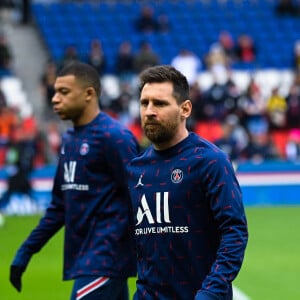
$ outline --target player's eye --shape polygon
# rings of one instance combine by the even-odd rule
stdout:
[[[149,101],[147,100],[141,100],[140,103],[141,106],[146,107],[148,105]]]
[[[154,103],[155,106],[160,107],[166,106],[169,104],[165,101],[156,100]]]
[[[62,89],[60,89],[59,92],[64,95],[68,94],[69,92],[69,90],[64,88]]]

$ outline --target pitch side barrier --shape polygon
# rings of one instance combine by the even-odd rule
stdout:
[[[246,206],[257,205],[257,206],[280,205],[300,205],[300,200],[299,196],[300,190],[300,161],[296,162],[284,161],[267,161],[262,163],[252,163],[246,162],[238,165],[236,169],[238,179],[242,189],[244,202]]]
[[[300,162],[278,161],[267,161],[262,163],[257,163],[245,162],[236,165],[236,173],[242,189],[244,202],[246,206],[290,205],[300,205],[300,200],[299,196],[300,192]],[[48,165],[33,171],[30,177],[33,190],[32,195],[34,199],[28,199],[28,197],[17,193],[11,197],[10,203],[1,209],[8,214],[31,214],[45,210],[51,199],[51,192],[55,170],[55,166]],[[0,172],[0,195],[7,189],[7,172],[3,168]]]

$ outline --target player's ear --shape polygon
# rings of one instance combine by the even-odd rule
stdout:
[[[94,89],[95,88],[89,87],[86,89],[86,98],[89,102],[96,94],[96,93]]]
[[[191,114],[192,108],[192,104],[190,100],[185,100],[181,105],[181,115],[182,119],[187,119]]]

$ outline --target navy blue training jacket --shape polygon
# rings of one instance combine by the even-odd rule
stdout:
[[[128,167],[128,179],[134,215],[134,233],[137,243],[138,267],[137,291],[134,300],[151,300],[232,299],[232,287],[231,283],[237,275],[241,267],[248,238],[247,223],[242,200],[242,193],[231,163],[226,155],[217,147],[191,132],[188,137],[175,146],[167,150],[157,151],[151,146],[140,156],[133,159]]]
[[[51,203],[40,222],[20,248],[12,264],[26,266],[33,254],[39,251],[52,236],[65,225],[64,252],[64,273],[62,277],[66,280],[87,275],[95,275],[111,277],[127,277],[136,275],[136,256],[132,232],[128,229],[133,225],[130,221],[130,204],[125,174],[125,166],[138,152],[138,145],[133,135],[118,122],[106,114],[101,112],[90,124],[70,129],[66,133],[63,139],[59,161],[55,177]]]

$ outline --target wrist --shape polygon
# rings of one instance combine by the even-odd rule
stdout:
[[[200,291],[196,294],[196,295],[194,300],[221,300],[221,298],[217,295],[207,291],[202,290]]]

